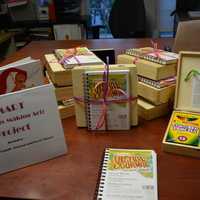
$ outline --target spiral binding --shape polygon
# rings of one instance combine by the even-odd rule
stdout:
[[[138,52],[139,51],[135,48],[132,49],[125,50],[127,51],[125,53],[128,55],[134,56],[145,59],[149,61],[151,61],[159,64],[166,65],[167,63],[168,62],[158,57],[156,57],[149,55],[143,55],[142,53]]]
[[[90,105],[90,100],[89,89],[88,85],[89,86],[88,76],[87,72],[86,72],[83,77],[84,77],[84,93],[85,107],[85,111],[86,119],[88,130],[91,130],[92,126],[91,128],[91,120]]]
[[[105,151],[102,167],[101,174],[99,184],[97,195],[97,200],[103,200],[103,196],[104,188],[106,177],[107,170],[109,157],[109,149],[106,149]]]

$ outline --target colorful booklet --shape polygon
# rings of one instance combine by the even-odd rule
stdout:
[[[74,66],[81,65],[94,65],[103,64],[103,61],[100,59],[92,52],[87,48],[85,47],[76,47],[78,48],[62,49],[56,49],[54,52],[59,61],[63,66],[63,67],[68,69],[69,68],[73,68]]]
[[[29,57],[17,61],[9,64],[0,68],[0,95],[25,89],[37,86],[42,85],[44,84],[44,80],[43,75],[42,68],[40,60],[36,60]]]
[[[142,48],[136,48],[128,49],[126,50],[126,54],[133,56],[134,56],[145,59],[146,60],[161,64],[165,65],[168,64],[177,63],[178,61],[178,54],[161,50],[159,49],[155,50],[154,48],[149,47],[146,47]]]
[[[114,149],[106,149],[103,162],[101,175],[97,195],[97,200],[139,200],[137,199],[144,200],[158,200],[157,183],[157,163],[156,154],[153,150],[148,150],[118,149]]]
[[[138,75],[138,81],[149,85],[154,87],[158,89],[160,89],[171,85],[176,84],[176,77],[172,77],[164,79],[158,80],[159,81],[154,80],[141,76]]]
[[[124,99],[128,99],[130,94],[129,79],[129,70],[110,70],[109,72],[107,88],[107,95],[104,94],[105,90],[105,86],[103,80],[103,71],[91,71],[85,72],[84,91],[85,100],[86,104],[86,113],[87,125],[89,130],[126,130],[130,129],[130,103]],[[121,102],[116,104],[116,101]],[[105,100],[105,104],[103,103]]]
[[[199,144],[200,124],[200,114],[196,113],[193,113],[174,111],[171,118],[170,122],[168,126],[167,133],[166,142],[178,143],[181,144],[193,146],[200,146]]]

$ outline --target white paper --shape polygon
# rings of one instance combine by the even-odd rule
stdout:
[[[197,75],[193,77],[192,88],[192,107],[196,108],[200,108],[200,75]]]
[[[47,85],[41,86],[0,96],[0,173],[7,172],[13,170],[32,164],[47,160],[66,153],[66,145],[61,122],[59,116],[53,85],[49,84]]]

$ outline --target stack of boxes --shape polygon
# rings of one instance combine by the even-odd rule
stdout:
[[[55,87],[55,92],[58,103],[58,108],[62,119],[75,115],[73,98],[72,79],[72,74],[71,72],[74,67],[87,64],[91,65],[92,63],[97,64],[102,64],[103,62],[90,51],[85,47],[80,47],[82,48],[64,49],[59,49],[55,50],[53,54],[46,54],[45,56],[47,73],[47,77],[49,81],[53,83]],[[83,51],[87,53],[84,55]]]
[[[147,120],[154,119],[166,114],[169,112],[169,102],[172,102],[174,98],[175,88],[175,79],[178,57],[179,55],[163,51],[157,50],[155,51],[153,48],[147,47],[145,48],[135,49],[131,49],[127,50],[125,54],[118,56],[117,60],[118,64],[131,63],[135,63],[137,67],[138,81],[138,97],[139,95],[138,104],[138,112],[139,116]]]

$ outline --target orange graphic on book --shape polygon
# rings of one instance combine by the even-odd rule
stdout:
[[[147,168],[148,166],[148,162],[143,157],[139,156],[122,156],[116,155],[118,156],[113,156],[113,157],[110,164],[111,165],[113,169],[130,169],[143,168]]]
[[[0,95],[5,94],[9,92],[13,92],[21,90],[26,88],[26,85],[25,85],[27,78],[27,72],[23,70],[15,68],[10,68],[8,69],[7,69],[0,74]],[[10,83],[11,85],[15,86],[10,90],[12,91],[8,91],[8,87]],[[11,76],[12,80],[12,84],[9,79],[9,81],[8,80]]]
[[[113,81],[109,81],[108,84],[108,91],[106,96],[109,97],[119,96],[123,95],[121,91],[120,86],[117,82]],[[103,96],[104,91],[104,87],[105,83],[103,81],[99,81],[101,82],[98,82],[92,90],[91,93],[92,91],[92,96],[97,99],[100,98],[104,97]]]

